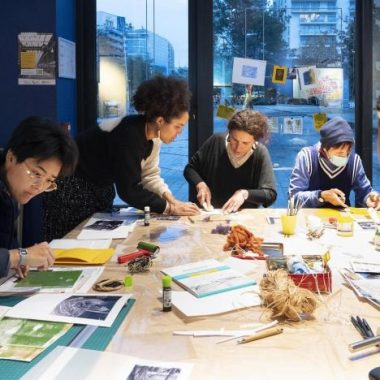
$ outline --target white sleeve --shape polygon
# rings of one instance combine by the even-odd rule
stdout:
[[[147,158],[141,162],[141,185],[146,189],[161,196],[165,192],[171,193],[169,188],[160,175],[159,160],[159,156],[161,143],[161,139],[153,139],[153,148],[151,154]]]

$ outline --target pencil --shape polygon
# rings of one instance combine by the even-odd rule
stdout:
[[[279,334],[283,332],[283,329],[281,328],[276,327],[274,328],[267,329],[263,331],[262,331],[250,336],[245,337],[239,340],[238,341],[239,344],[242,344],[268,337]]]

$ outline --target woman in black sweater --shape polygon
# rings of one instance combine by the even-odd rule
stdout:
[[[223,209],[226,213],[237,211],[240,207],[251,208],[256,208],[262,205],[267,208],[275,201],[277,196],[272,165],[268,149],[258,141],[266,136],[268,131],[268,122],[266,117],[260,113],[247,109],[234,114],[228,125],[228,134],[216,134],[210,137],[192,157],[190,163],[185,167],[184,175],[188,182],[196,188],[198,202],[207,209],[212,206]]]
[[[44,217],[45,235],[48,240],[62,237],[76,226],[94,213],[111,209],[115,195],[114,184],[120,198],[132,206],[141,209],[149,205],[152,212],[163,213],[174,215],[193,215],[199,211],[196,205],[178,200],[172,195],[168,187],[160,176],[159,161],[160,142],[169,144],[179,135],[188,121],[190,96],[187,83],[180,78],[157,76],[140,84],[133,98],[133,104],[138,114],[106,121],[95,127],[86,130],[78,135],[77,140],[80,156],[78,167],[75,175],[64,180],[55,194],[49,194],[44,197]]]

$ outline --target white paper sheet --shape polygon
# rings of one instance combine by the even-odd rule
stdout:
[[[261,304],[261,301],[259,295],[259,287],[256,285],[243,288],[202,298],[198,298],[185,291],[172,291],[172,304],[185,315],[190,317],[197,316],[203,316],[223,313],[248,307],[257,306]]]
[[[135,357],[108,352],[102,352],[91,350],[68,347],[57,347],[21,378],[24,380],[50,380],[83,379],[99,380],[110,379],[115,380],[136,379],[169,379],[184,380],[189,379],[193,365],[189,363],[179,362],[150,361]]]
[[[118,295],[114,294],[110,295],[88,294],[36,294],[20,302],[8,311],[6,315],[8,317],[27,319],[41,320],[92,325],[110,327],[120,311],[130,297],[130,295]],[[117,301],[113,303],[114,298],[103,298],[105,297],[118,297]],[[60,310],[55,309],[60,305]]]
[[[106,249],[111,247],[112,239],[87,240],[67,239],[53,239],[49,244],[50,248],[55,249],[68,249],[79,248],[100,249]]]

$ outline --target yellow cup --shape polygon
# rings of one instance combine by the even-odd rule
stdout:
[[[282,233],[285,235],[291,235],[295,234],[296,230],[297,219],[297,215],[281,215]]]

